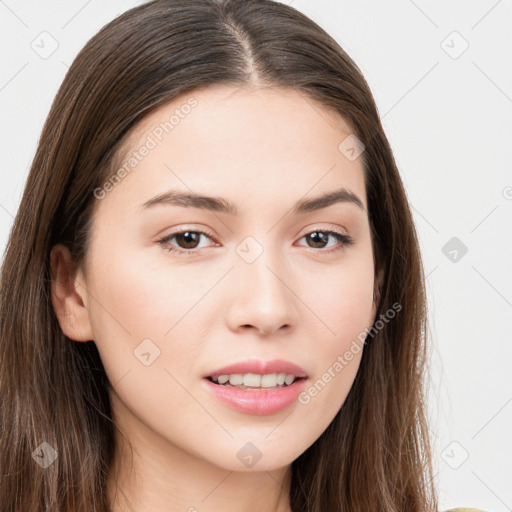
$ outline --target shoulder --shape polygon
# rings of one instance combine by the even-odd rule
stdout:
[[[454,508],[450,509],[443,512],[487,512],[480,509],[472,508]]]

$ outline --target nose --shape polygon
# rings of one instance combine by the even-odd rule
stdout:
[[[298,299],[293,290],[294,288],[293,277],[284,264],[269,250],[265,250],[254,262],[250,263],[243,260],[237,261],[232,273],[233,283],[226,320],[231,330],[241,332],[245,330],[253,329],[262,335],[267,336],[281,332],[289,332],[297,326],[298,316],[297,303]]]

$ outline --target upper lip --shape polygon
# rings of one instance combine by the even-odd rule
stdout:
[[[254,360],[250,360],[234,363],[224,367],[216,369],[203,377],[216,377],[223,375],[243,374],[252,373],[264,375],[265,374],[274,374],[284,373],[289,375],[293,375],[298,378],[306,378],[307,374],[303,368],[289,361],[278,359],[268,361]]]

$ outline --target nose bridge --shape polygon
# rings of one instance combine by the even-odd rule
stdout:
[[[287,282],[290,278],[286,270],[287,266],[283,255],[278,247],[274,247],[273,236],[247,236],[236,248],[237,257],[234,274],[236,281],[235,299],[232,304],[231,319],[232,327],[238,327],[244,325],[251,325],[262,331],[269,332],[279,328],[283,325],[291,325],[295,323],[296,317],[294,301],[294,295],[291,291]]]
[[[285,277],[278,274],[284,274],[286,265],[280,252],[277,247],[272,246],[273,241],[271,236],[260,236],[257,238],[254,236],[247,236],[238,246],[236,250],[239,260],[236,265],[238,274],[241,280],[251,287],[252,295],[267,295],[276,297],[276,293],[283,294],[283,290]]]

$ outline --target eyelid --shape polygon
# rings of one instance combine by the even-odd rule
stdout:
[[[215,238],[215,233],[208,228],[202,227],[198,227],[191,225],[184,224],[186,225],[181,225],[169,233],[159,238],[168,238],[178,234],[181,234],[187,232],[191,232],[204,234],[213,239]]]
[[[333,231],[345,236],[349,238],[348,230],[343,227],[333,224],[327,223],[326,222],[327,226],[320,226],[317,224],[313,224],[305,228],[298,233],[305,233],[299,236],[302,237],[306,235],[316,231],[322,231],[320,232],[329,231]]]
[[[302,235],[297,235],[299,241],[309,234],[316,232],[322,232],[335,237],[338,241],[338,247],[327,249],[318,248],[320,249],[300,245],[300,247],[304,247],[308,250],[314,253],[320,253],[328,254],[342,250],[346,247],[354,244],[354,239],[347,233],[345,228],[341,229],[335,225],[327,225],[329,227],[309,226],[304,230]],[[165,250],[186,256],[193,256],[197,254],[202,250],[211,248],[194,249],[188,250],[174,247],[169,245],[169,240],[175,236],[187,232],[192,232],[204,235],[215,242],[215,238],[213,232],[206,228],[197,228],[186,225],[161,238],[157,241]]]
[[[159,238],[156,242],[159,244],[166,250],[170,252],[178,253],[185,256],[190,255],[196,255],[200,251],[204,249],[195,249],[187,250],[173,247],[169,244],[169,240],[175,236],[187,232],[192,232],[204,235],[214,241],[215,239],[213,232],[207,228],[198,228],[191,226],[185,225],[164,236]]]

